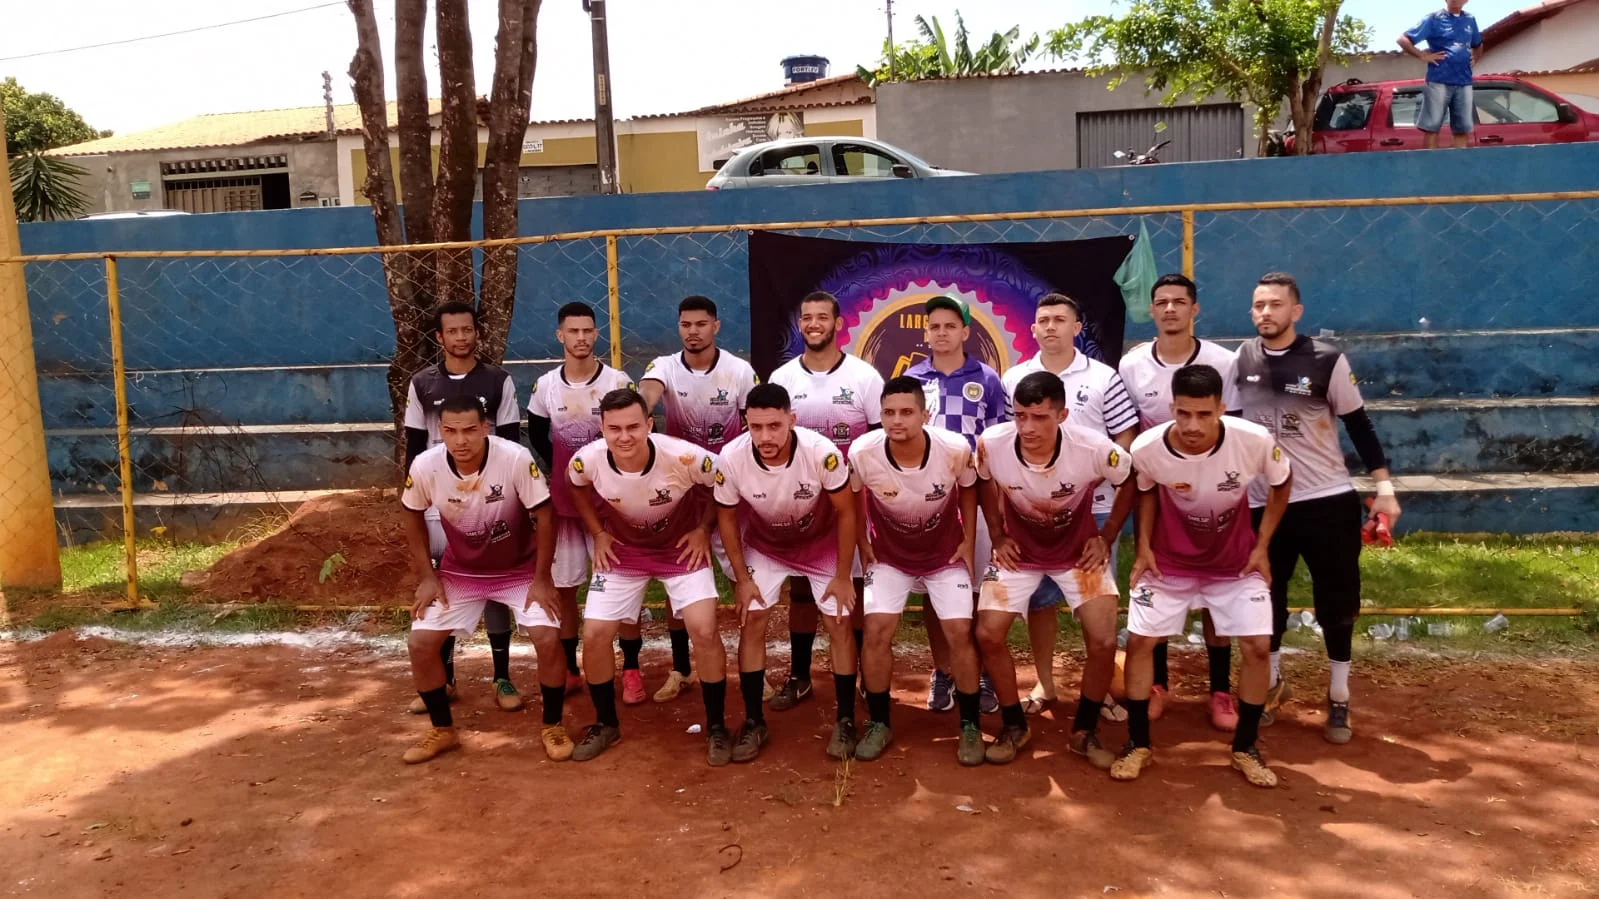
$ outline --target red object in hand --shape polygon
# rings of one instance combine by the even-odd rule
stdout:
[[[1389,517],[1384,513],[1377,513],[1368,519],[1362,529],[1362,540],[1367,545],[1379,545],[1383,547],[1391,547],[1393,543]]]

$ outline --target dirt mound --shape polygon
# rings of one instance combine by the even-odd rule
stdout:
[[[299,604],[389,605],[407,601],[416,582],[408,564],[402,508],[391,494],[378,489],[329,495],[303,503],[281,529],[264,538],[241,547],[221,558],[207,571],[199,587],[203,593],[222,599],[250,601],[281,601]]]
[[[86,653],[97,653],[116,648],[119,644],[101,637],[80,637],[76,629],[66,628],[51,634],[33,645],[32,651],[35,655],[54,658]]]

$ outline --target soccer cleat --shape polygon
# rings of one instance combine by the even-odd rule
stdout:
[[[769,681],[765,681],[763,687],[763,695],[762,699],[763,703],[769,703],[777,696],[778,690]]]
[[[813,692],[813,686],[811,681],[790,677],[784,684],[770,703],[772,710],[780,712],[790,710],[812,696]]]
[[[569,696],[583,693],[586,689],[586,681],[581,674],[568,672],[566,675],[565,686],[565,693]]]
[[[980,676],[980,713],[985,714],[992,714],[998,712],[999,704],[991,678],[985,673]]]
[[[631,705],[641,704],[646,700],[647,696],[641,671],[636,669],[627,669],[622,672],[622,691],[621,698],[624,704]]]
[[[1328,716],[1324,731],[1324,736],[1327,741],[1336,744],[1346,744],[1352,739],[1352,728],[1350,724],[1350,708],[1347,702],[1341,703],[1328,699]]]
[[[1164,686],[1156,684],[1151,687],[1149,698],[1148,716],[1151,721],[1158,720],[1164,713],[1169,697],[1169,690]]]
[[[1154,758],[1152,749],[1145,747],[1133,747],[1130,743],[1124,750],[1123,754],[1115,759],[1109,770],[1112,779],[1122,781],[1129,781],[1137,779],[1144,769],[1154,764]]]
[[[985,760],[985,747],[981,731],[976,723],[968,721],[962,722],[959,740],[957,747],[957,761],[964,766],[975,766],[982,765]]]
[[[1126,722],[1128,715],[1126,709],[1117,703],[1115,698],[1107,696],[1100,710],[1100,717],[1111,722]]]
[[[620,728],[596,723],[586,728],[581,739],[574,748],[570,757],[574,761],[586,761],[594,759],[611,746],[621,740]]]
[[[510,680],[501,678],[494,681],[494,687],[496,694],[496,702],[502,711],[513,712],[522,709],[523,701],[517,689]]]
[[[1236,700],[1233,694],[1225,692],[1213,692],[1210,697],[1209,704],[1209,717],[1213,728],[1226,732],[1231,732],[1236,730],[1238,723],[1238,716]]]
[[[574,745],[563,726],[557,724],[543,726],[541,733],[541,741],[548,758],[553,761],[562,761],[569,760],[574,752]]]
[[[857,740],[855,724],[852,719],[843,719],[836,723],[825,751],[828,757],[838,761],[842,761],[852,757],[856,753]]]
[[[956,704],[953,692],[954,687],[952,677],[946,673],[935,669],[930,678],[927,705],[929,710],[937,712],[946,712],[952,710]],[[864,677],[861,682],[864,686]]]
[[[412,702],[408,708],[409,713],[417,715],[422,715],[427,714],[427,708],[425,703],[419,695]],[[450,703],[455,703],[460,701],[455,684],[446,684],[446,690]]]
[[[866,732],[855,746],[854,758],[861,761],[872,761],[878,759],[886,750],[893,740],[892,731],[888,724],[868,720]]]
[[[717,725],[707,729],[706,734],[708,764],[713,767],[720,767],[728,764],[732,761],[733,749],[731,736],[725,726]]]
[[[1292,698],[1292,690],[1285,678],[1280,678],[1276,683],[1272,684],[1268,691],[1260,724],[1262,726],[1271,726],[1275,721],[1275,713],[1278,708]]]
[[[1014,760],[1018,753],[1031,739],[1031,730],[1026,727],[1005,727],[994,743],[989,745],[985,751],[985,761],[994,764],[1007,764]]]
[[[1091,765],[1102,770],[1111,769],[1116,759],[1115,755],[1101,744],[1095,732],[1091,731],[1077,731],[1071,735],[1068,746],[1069,750],[1074,753],[1085,757]]]
[[[1252,747],[1246,751],[1234,751],[1231,755],[1231,763],[1233,768],[1243,773],[1248,782],[1256,786],[1267,788],[1278,786],[1278,777],[1265,763],[1260,755],[1257,747]]]
[[[421,739],[404,753],[403,760],[406,764],[417,764],[428,761],[446,752],[459,748],[461,744],[455,727],[430,727]]]
[[[653,697],[654,701],[660,703],[669,702],[675,699],[684,689],[698,684],[698,679],[693,674],[685,675],[675,670],[669,671],[667,679],[661,688],[657,690]],[[640,679],[639,688],[641,696],[636,702],[642,702],[642,679]],[[626,683],[624,671],[624,685]]]
[[[731,761],[739,763],[746,763],[754,760],[769,740],[769,731],[766,723],[746,720],[737,733],[731,753]]]

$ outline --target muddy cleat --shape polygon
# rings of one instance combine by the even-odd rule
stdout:
[[[1233,694],[1224,692],[1213,692],[1210,697],[1209,704],[1209,716],[1212,727],[1220,731],[1231,732],[1236,730],[1238,723],[1238,716],[1236,700]]]
[[[1243,773],[1248,782],[1258,787],[1269,788],[1277,786],[1278,778],[1275,772],[1268,768],[1260,755],[1257,747],[1252,747],[1246,751],[1234,751],[1231,755],[1231,763],[1233,768]]]
[[[892,742],[893,737],[891,728],[887,724],[868,720],[866,732],[855,746],[854,757],[861,761],[872,761],[878,759],[886,750]]]
[[[574,745],[567,733],[562,725],[544,725],[541,732],[541,742],[548,758],[553,761],[562,761],[569,760],[574,752]]]
[[[419,695],[412,702],[408,708],[409,713],[417,715],[427,714],[427,709],[426,705]],[[447,696],[452,704],[458,702],[459,698],[455,684],[447,684],[446,687]]]
[[[1265,702],[1265,706],[1260,723],[1261,726],[1269,726],[1274,724],[1276,710],[1282,705],[1292,698],[1292,690],[1285,678],[1281,678],[1269,688]]]
[[[460,748],[461,743],[454,727],[432,727],[424,734],[423,738],[404,753],[403,760],[407,764],[417,764],[428,761],[446,752]]]
[[[709,765],[713,767],[727,766],[732,760],[733,749],[731,736],[725,726],[718,725],[709,728],[706,733],[707,751],[707,760]]]
[[[509,712],[517,711],[523,708],[523,701],[517,689],[509,679],[496,679],[493,684],[495,691],[497,704],[501,710]]]
[[[1085,757],[1091,765],[1102,770],[1107,770],[1111,769],[1117,757],[1102,745],[1098,739],[1097,733],[1090,731],[1077,731],[1071,735],[1068,745],[1071,752]]]
[[[935,669],[930,677],[928,697],[926,703],[929,710],[937,712],[946,712],[952,710],[956,704],[953,691],[954,687],[952,677],[946,673]],[[860,681],[864,688],[864,677]]]
[[[856,751],[857,739],[854,721],[850,719],[844,719],[836,723],[825,751],[828,757],[837,761],[843,761],[852,757]]]
[[[1157,684],[1151,687],[1149,698],[1148,716],[1151,721],[1157,720],[1163,715],[1169,699],[1169,692],[1166,687]]]
[[[731,753],[731,761],[739,763],[746,763],[754,760],[769,740],[769,730],[765,723],[746,720],[736,736]]]
[[[1341,703],[1328,699],[1328,716],[1324,731],[1324,736],[1327,741],[1336,744],[1346,744],[1352,739],[1352,729],[1350,723],[1350,711],[1348,702]]]
[[[620,741],[621,735],[619,728],[596,723],[586,728],[581,739],[574,748],[570,757],[574,761],[587,761],[597,757],[611,746]]]
[[[677,698],[684,689],[698,685],[698,679],[693,674],[685,675],[675,670],[669,671],[666,682],[653,696],[654,701],[660,703],[669,702]],[[636,702],[643,702],[643,684],[640,678],[639,687],[640,698]]]
[[[985,751],[985,760],[992,764],[1008,764],[1013,761],[1021,749],[1031,740],[1031,730],[1025,727],[1005,727],[994,743],[989,745]]]
[[[790,710],[811,697],[813,693],[813,686],[811,681],[790,677],[778,691],[770,703],[772,710],[780,712]]]
[[[585,692],[587,686],[586,681],[582,675],[568,672],[565,681],[565,695],[570,696]]]
[[[985,747],[981,731],[975,722],[962,722],[957,750],[957,761],[964,766],[976,766],[984,764],[985,758]]]
[[[1145,747],[1134,747],[1129,744],[1121,756],[1116,758],[1109,768],[1110,775],[1113,779],[1121,781],[1129,781],[1137,779],[1145,768],[1150,767],[1155,762],[1152,749]]]

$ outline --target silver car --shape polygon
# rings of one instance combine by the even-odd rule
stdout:
[[[860,183],[899,178],[926,178],[968,175],[972,173],[938,168],[901,149],[878,141],[855,137],[797,137],[757,144],[741,149],[721,166],[705,187],[710,190],[751,187],[764,187],[835,183]]]

